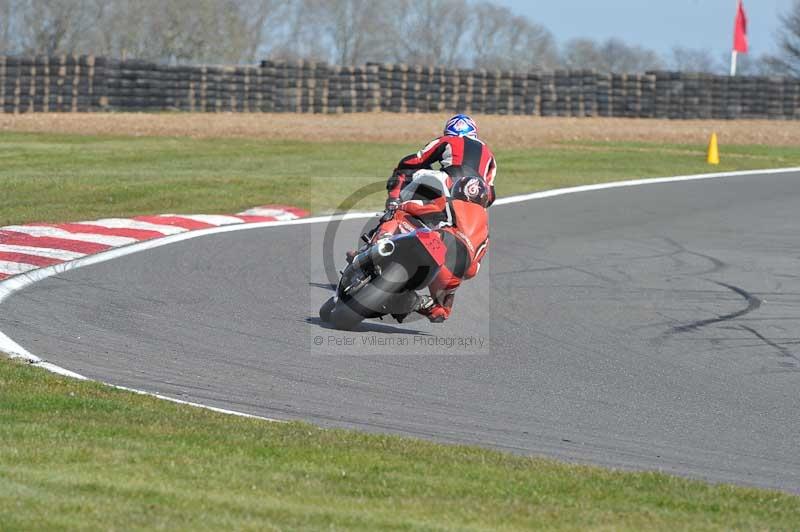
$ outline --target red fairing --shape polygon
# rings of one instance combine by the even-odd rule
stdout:
[[[416,236],[426,249],[438,266],[442,266],[445,262],[446,251],[446,247],[439,234],[433,231],[416,231]]]

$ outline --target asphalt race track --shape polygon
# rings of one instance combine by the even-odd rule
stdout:
[[[617,467],[655,469],[699,478],[800,491],[800,173],[715,179],[594,191],[492,208],[491,260],[479,278],[459,291],[454,318],[446,324],[373,322],[350,334],[324,328],[317,319],[317,309],[330,293],[321,258],[324,224],[296,225],[205,236],[76,270],[36,283],[12,296],[0,306],[0,330],[43,359],[95,379],[206,404],[281,419],[302,419],[321,425],[390,432]],[[365,220],[342,223],[334,247],[338,264]]]

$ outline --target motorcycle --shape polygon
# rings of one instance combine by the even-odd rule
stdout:
[[[401,234],[380,240],[357,255],[342,272],[335,295],[325,302],[320,309],[319,314],[322,321],[332,324],[337,329],[352,330],[364,320],[391,315],[401,323],[415,309],[419,298],[417,291],[428,287],[444,263],[446,250],[440,234],[427,228],[422,228],[409,233]]]
[[[352,330],[366,319],[382,318],[390,314],[401,323],[411,312],[415,311],[419,301],[418,291],[426,288],[432,283],[446,259],[447,250],[441,234],[419,222],[416,227],[372,243],[355,256],[342,272],[334,295],[323,304],[319,311],[320,319],[338,329]],[[449,194],[437,172],[432,172],[429,176],[417,179],[413,187],[403,191],[401,199],[429,198],[438,194]],[[364,240],[371,241],[365,234]]]

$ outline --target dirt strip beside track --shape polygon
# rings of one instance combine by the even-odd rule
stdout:
[[[16,115],[0,114],[0,132],[39,132],[90,135],[185,136],[200,138],[249,138],[286,140],[418,143],[421,135],[435,136],[448,116],[441,114],[405,114],[381,113],[330,115],[290,114],[177,114],[91,113],[79,114],[41,113]],[[476,116],[484,139],[505,147],[536,147],[564,141],[635,141],[696,144],[706,142],[712,132],[719,133],[721,142],[732,144],[795,145],[800,137],[800,122],[754,120],[750,121],[690,121],[598,118],[548,118],[517,116]]]

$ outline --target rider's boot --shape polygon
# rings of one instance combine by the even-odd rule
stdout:
[[[423,313],[427,310],[431,309],[436,303],[433,297],[426,295],[418,295],[417,301],[412,310],[412,312],[416,312]]]
[[[416,312],[428,318],[431,323],[443,323],[450,315],[454,298],[453,294],[446,295],[443,303],[439,303],[436,299],[430,296],[421,296]]]

